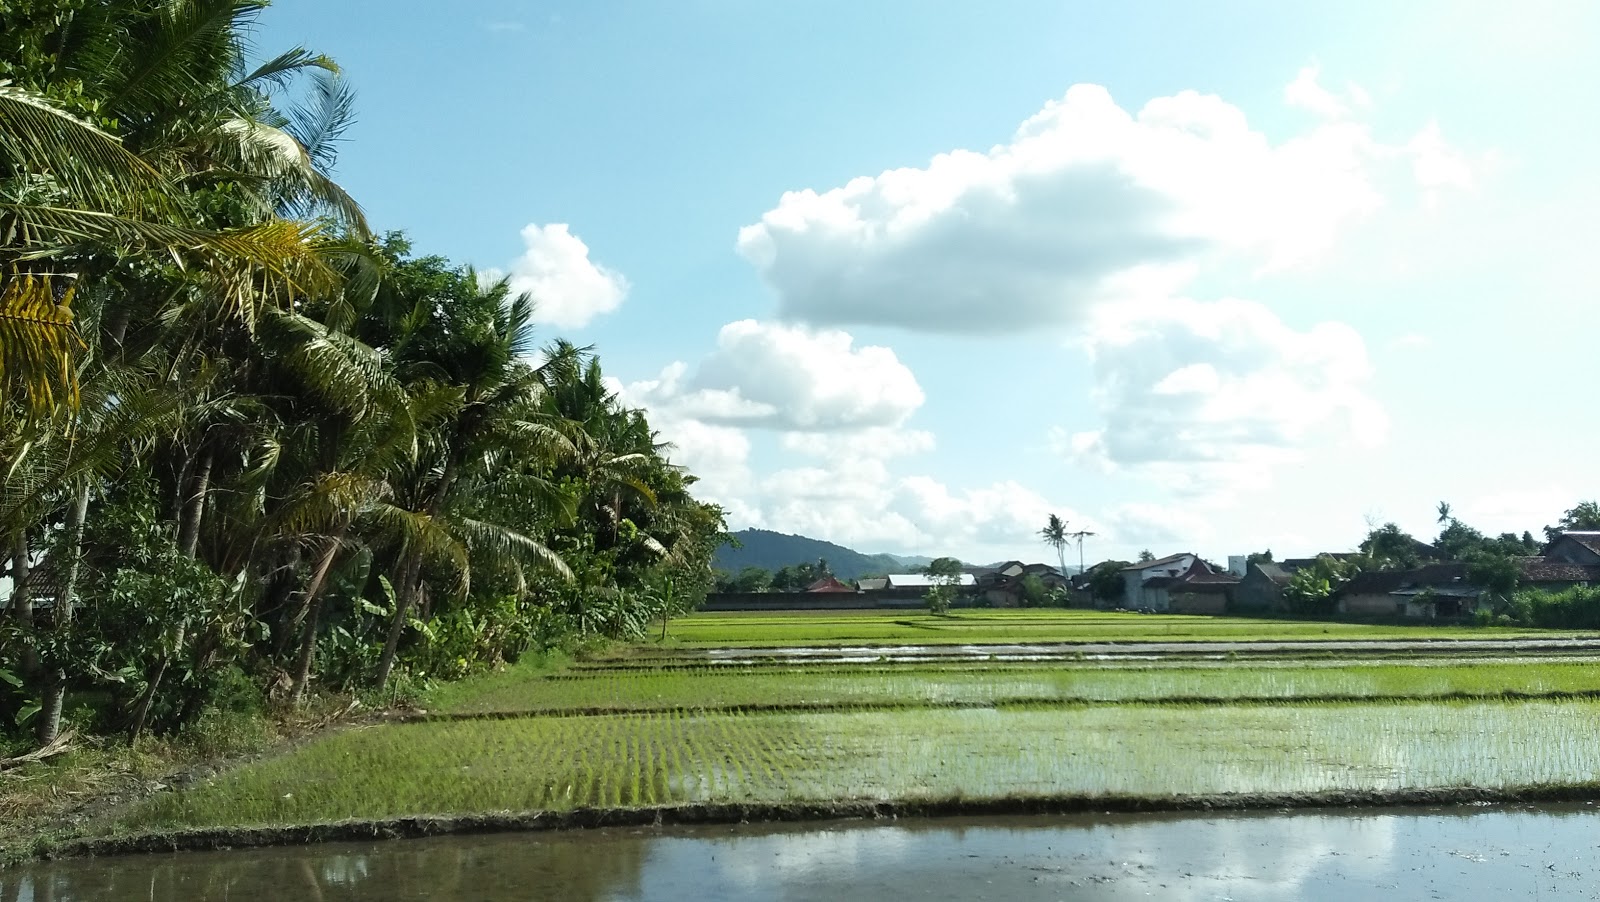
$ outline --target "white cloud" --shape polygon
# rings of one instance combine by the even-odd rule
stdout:
[[[617,310],[629,291],[628,281],[619,273],[590,261],[588,245],[570,232],[567,223],[545,225],[531,224],[522,229],[525,251],[511,266],[509,274],[485,271],[491,277],[508,276],[513,293],[528,293],[536,300],[536,321],[564,328],[578,328],[586,325],[597,316]]]
[[[1350,115],[1353,106],[1366,106],[1370,104],[1370,99],[1364,90],[1355,84],[1350,85],[1348,100],[1342,98],[1320,85],[1320,66],[1311,65],[1302,68],[1295,79],[1285,88],[1284,99],[1289,106],[1307,110],[1324,119],[1341,119]]]
[[[1345,225],[1369,215],[1386,201],[1381,187],[1397,162],[1414,161],[1414,176],[1429,186],[1460,184],[1449,147],[1426,131],[1408,146],[1378,143],[1365,125],[1345,119],[1326,119],[1304,134],[1276,144],[1250,128],[1243,111],[1214,96],[1187,91],[1149,101],[1136,115],[1124,110],[1098,85],[1077,85],[1021,125],[1009,142],[983,152],[957,150],[937,156],[924,168],[904,168],[856,178],[836,189],[788,191],[776,207],[739,232],[738,248],[776,293],[783,317],[821,324],[868,323],[940,332],[1003,332],[1081,322],[1090,306],[1124,297],[1127,281],[1159,276],[1178,288],[1203,265],[1235,256],[1272,269],[1300,265],[1323,255]],[[1360,96],[1342,102],[1317,86],[1311,69],[1290,90],[1295,101],[1347,113]]]
[[[1231,299],[1212,303],[1172,298],[1121,307],[1103,314],[1086,342],[1093,360],[1096,404],[1105,422],[1101,429],[1055,436],[1058,450],[1108,469],[1133,468],[1154,477],[1169,488],[1205,492],[1263,480],[1269,467],[1297,459],[1303,446],[1330,435],[1368,446],[1381,442],[1388,422],[1379,404],[1367,393],[1370,368],[1364,342],[1355,331],[1340,323],[1322,323],[1306,331],[1296,331],[1259,303]]]
[[[1215,535],[1210,520],[1192,506],[1134,502],[1116,506],[1106,513],[1106,521],[1110,531],[1108,538],[1120,545],[1150,547],[1158,556],[1181,551],[1195,551]]]
[[[1465,155],[1445,141],[1437,123],[1430,122],[1412,138],[1406,147],[1411,155],[1413,176],[1420,187],[1429,190],[1445,188],[1470,189],[1474,182],[1474,165]]]
[[[936,443],[934,435],[925,431],[891,427],[870,427],[850,432],[789,432],[782,436],[782,446],[787,450],[814,457],[833,458],[861,455],[877,460],[925,453],[934,450]]]
[[[826,429],[792,429],[779,434],[779,447],[800,460],[770,469],[752,465],[751,427],[784,427],[777,415],[741,418],[738,406],[722,406],[708,398],[724,398],[687,388],[687,367],[678,363],[659,379],[611,386],[627,404],[646,407],[653,427],[674,446],[669,456],[699,477],[695,495],[726,507],[733,528],[759,527],[822,538],[865,550],[967,554],[973,549],[990,549],[995,556],[1023,554],[1037,546],[1036,531],[1052,511],[1078,524],[1091,519],[1011,481],[956,490],[929,476],[900,474],[890,463],[934,450],[934,435],[893,422]],[[816,398],[801,391],[795,404],[817,410]]]
[[[1558,485],[1546,485],[1484,495],[1454,506],[1454,514],[1464,522],[1491,535],[1507,532],[1531,531],[1539,540],[1543,540],[1542,528],[1556,523],[1565,512],[1580,502],[1585,497]]]
[[[654,410],[664,408],[706,423],[755,426],[795,431],[849,430],[901,425],[925,400],[915,377],[888,347],[855,345],[851,335],[837,330],[814,331],[807,328],[745,320],[725,325],[719,333],[716,350],[692,369],[680,362],[665,368],[658,379],[629,386],[630,395]]]

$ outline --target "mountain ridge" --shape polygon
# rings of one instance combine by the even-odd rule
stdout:
[[[853,580],[872,574],[914,571],[933,561],[932,557],[916,555],[868,554],[834,543],[808,537],[758,529],[745,529],[731,534],[741,547],[726,544],[718,548],[712,562],[715,568],[734,573],[746,567],[759,567],[771,571],[804,563],[814,563],[820,558],[826,560],[830,570],[838,579]]]

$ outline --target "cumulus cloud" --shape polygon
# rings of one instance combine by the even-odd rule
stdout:
[[[1105,519],[1112,539],[1121,545],[1168,549],[1154,552],[1159,555],[1184,550],[1191,551],[1213,538],[1215,532],[1210,521],[1192,506],[1139,502],[1120,504],[1106,512]]]
[[[869,550],[941,553],[986,546],[1002,556],[1037,546],[1035,531],[1052,511],[1078,524],[1092,523],[1089,517],[1010,480],[957,489],[926,475],[901,473],[898,462],[934,450],[934,435],[894,422],[835,428],[790,429],[784,419],[766,414],[746,418],[738,405],[729,405],[687,387],[693,377],[681,363],[659,379],[609,385],[626,403],[648,409],[652,425],[673,446],[668,456],[700,477],[695,494],[725,507],[734,528],[757,527],[815,536]],[[765,467],[753,462],[752,428],[778,428],[778,447],[791,456],[784,466]],[[818,409],[817,393],[799,392],[796,405]]]
[[[590,260],[588,246],[563,223],[545,225],[529,224],[520,233],[526,249],[511,266],[509,273],[490,272],[493,277],[506,276],[514,293],[529,293],[536,302],[536,320],[563,328],[581,328],[598,316],[616,310],[629,292],[629,282],[620,274]]]
[[[1151,100],[1135,114],[1120,108],[1102,86],[1078,85],[1022,124],[1008,142],[984,152],[958,150],[938,155],[926,167],[894,169],[828,190],[791,190],[758,222],[741,229],[737,247],[775,291],[783,317],[819,324],[883,324],[934,332],[1005,332],[1080,322],[1091,305],[1121,298],[1127,279],[1153,272],[1190,276],[1199,262],[1236,254],[1270,269],[1295,266],[1323,255],[1346,224],[1369,215],[1385,202],[1379,181],[1394,160],[1415,160],[1415,178],[1427,185],[1459,184],[1449,146],[1426,132],[1410,145],[1389,146],[1376,141],[1367,127],[1344,117],[1363,95],[1342,100],[1316,84],[1316,70],[1306,70],[1290,88],[1290,101],[1329,114],[1310,131],[1278,144],[1250,127],[1243,111],[1215,96],[1190,91]]]
[[[1370,98],[1363,89],[1353,83],[1348,87],[1347,97],[1342,97],[1324,87],[1320,82],[1320,67],[1315,64],[1301,68],[1295,79],[1285,88],[1284,99],[1289,106],[1307,110],[1325,119],[1341,119],[1351,115],[1352,109],[1370,105]]]
[[[1368,446],[1382,441],[1388,423],[1381,407],[1367,392],[1371,369],[1363,339],[1346,324],[1322,323],[1302,332],[1292,328],[1260,303],[1234,299],[1212,302],[1168,298],[1119,308],[1102,317],[1087,341],[1095,381],[1094,400],[1105,424],[1098,430],[1056,435],[1059,449],[1107,469],[1138,468],[1173,487],[1200,491],[1263,478],[1263,466],[1292,461],[1311,440],[1334,434]]]
[[[1406,146],[1412,157],[1413,175],[1418,185],[1423,188],[1430,203],[1436,203],[1440,189],[1470,189],[1474,182],[1474,165],[1465,155],[1445,141],[1437,123],[1428,123]]]
[[[747,524],[822,537],[861,549],[932,553],[963,553],[961,549],[986,548],[1001,556],[1038,549],[1037,530],[1050,513],[1057,513],[1075,524],[1093,524],[1090,518],[1069,507],[1053,503],[1032,489],[1010,480],[958,489],[925,474],[897,475],[884,460],[859,456],[776,470],[740,498],[755,518]]]
[[[794,431],[852,430],[902,424],[924,401],[924,394],[911,372],[887,346],[856,346],[849,333],[745,320],[725,325],[719,332],[716,350],[692,368],[680,361],[667,367],[657,379],[629,386],[630,395],[643,405],[713,424],[753,426]]]

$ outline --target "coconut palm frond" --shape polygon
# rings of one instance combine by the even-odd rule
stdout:
[[[231,85],[231,89],[272,87],[283,88],[291,79],[313,69],[335,74],[340,69],[331,58],[302,47],[294,47],[259,65],[253,70],[239,78]]]
[[[65,190],[77,202],[100,209],[140,203],[148,206],[154,194],[166,193],[171,187],[159,171],[131,152],[116,138],[62,110],[37,93],[0,80],[0,157],[8,160],[20,171],[44,178]]]
[[[498,560],[513,561],[550,571],[564,579],[571,580],[573,576],[571,569],[557,552],[532,537],[493,523],[466,518],[454,521],[456,527],[470,548]]]
[[[113,112],[121,114],[161,109],[177,99],[209,96],[214,80],[236,69],[242,50],[239,39],[268,4],[268,0],[185,0],[159,3],[160,11],[140,28],[138,40],[129,42],[126,63],[119,67],[116,90],[107,104]]]
[[[371,237],[363,209],[344,189],[327,176],[309,148],[291,132],[260,120],[238,117],[222,124],[209,144],[210,150],[231,176],[248,180],[261,179],[277,186],[292,216],[303,217],[325,213],[334,217],[342,227],[358,238]]]
[[[335,72],[324,72],[314,75],[308,100],[290,110],[288,131],[299,141],[312,161],[323,171],[331,171],[337,159],[339,145],[355,120],[355,93],[348,81]]]
[[[50,430],[29,442],[0,480],[0,531],[12,530],[37,520],[50,498],[65,486],[83,479],[108,479],[128,464],[128,451],[175,424],[182,408],[172,393],[156,391],[109,396],[94,411],[82,410],[73,431]]]
[[[447,567],[456,578],[452,589],[456,594],[463,595],[470,591],[470,560],[467,546],[453,534],[450,528],[435,517],[385,502],[372,505],[363,512],[362,518],[374,530],[395,537],[406,551],[418,553],[425,559]]]
[[[59,408],[71,409],[78,404],[76,355],[85,346],[75,330],[70,302],[76,282],[65,276],[40,273],[15,272],[0,279],[0,389],[6,402],[18,402],[30,418],[43,418]]]
[[[401,394],[401,389],[385,368],[383,358],[378,352],[351,336],[330,330],[326,325],[301,314],[276,311],[268,314],[265,323],[285,350],[282,358],[308,388],[335,409],[343,410],[357,418],[365,416],[375,395],[394,397]]]

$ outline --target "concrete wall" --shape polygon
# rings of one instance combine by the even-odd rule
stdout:
[[[1170,593],[1170,601],[1168,610],[1172,613],[1185,614],[1218,615],[1226,613],[1228,602],[1228,595],[1224,592],[1180,592]]]
[[[1337,602],[1337,609],[1339,613],[1361,616],[1395,617],[1399,614],[1398,599],[1386,593],[1380,594],[1358,594],[1346,595]]]

